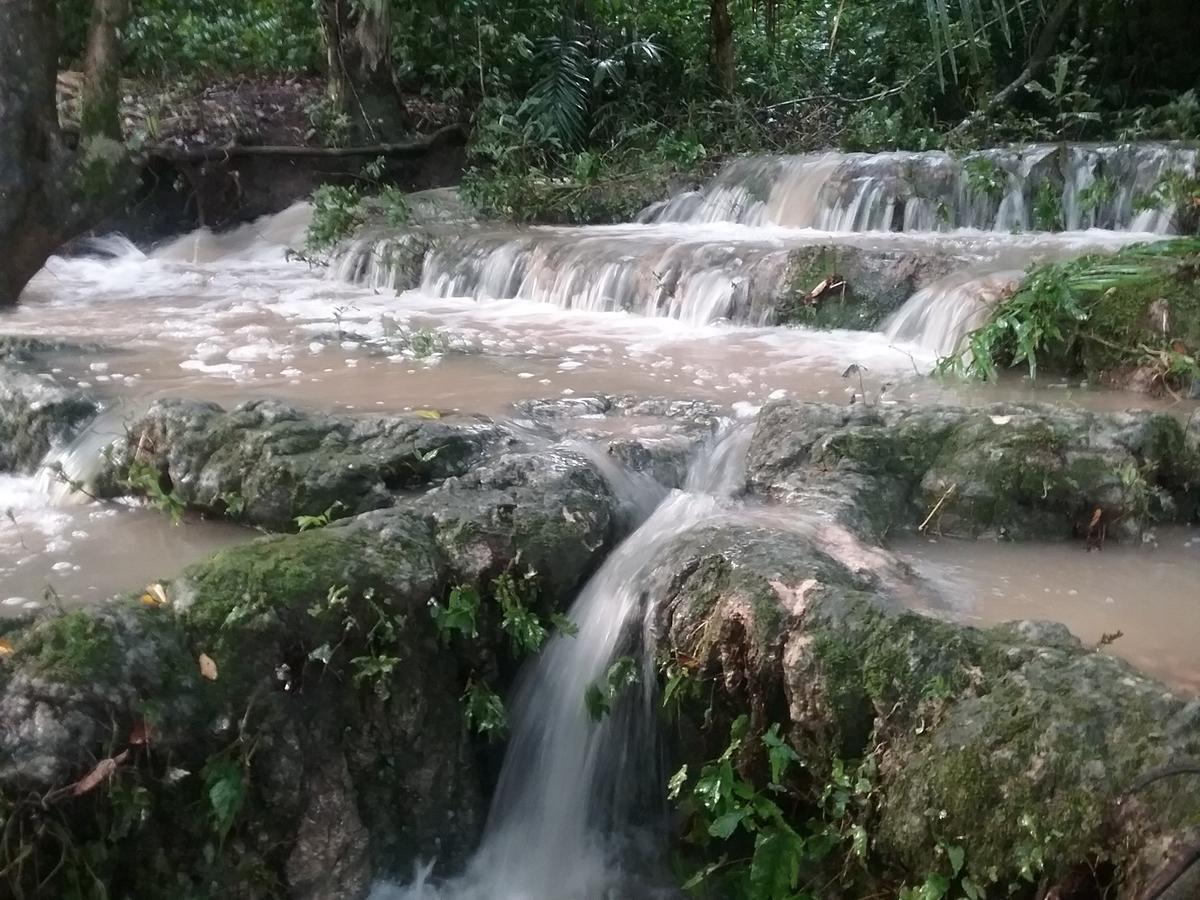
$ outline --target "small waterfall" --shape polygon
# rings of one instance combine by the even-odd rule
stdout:
[[[1096,227],[1140,232],[1167,233],[1172,229],[1171,210],[1154,205],[1151,194],[1168,173],[1196,174],[1200,151],[1180,144],[1141,143],[1125,145],[1040,145],[979,151],[958,157],[939,151],[753,157],[732,162],[702,191],[690,191],[647,208],[638,219],[644,223],[708,223],[722,221],[754,225],[779,225],[839,232],[886,231],[945,231],[962,228],[1002,231],[1072,230]]]
[[[753,310],[754,287],[779,281],[787,261],[787,248],[766,238],[753,241],[668,233],[640,234],[629,230],[599,228],[575,231],[540,229],[529,232],[472,236],[435,249],[426,260],[420,291],[436,296],[469,297],[480,300],[522,298],[568,309],[596,312],[625,311],[646,316],[667,317],[698,325],[725,318],[744,322],[765,316],[766,310]]]
[[[103,465],[103,450],[124,433],[123,409],[118,405],[103,410],[67,444],[51,448],[39,464],[35,477],[37,487],[53,506],[87,502],[96,477]]]
[[[885,336],[894,341],[909,343],[933,352],[939,357],[949,356],[961,349],[966,336],[984,324],[997,303],[1020,283],[1023,271],[1016,269],[984,273],[960,272],[942,279],[916,292],[883,325]]]
[[[371,900],[587,900],[648,895],[644,873],[636,871],[639,857],[652,867],[656,861],[655,810],[662,812],[662,775],[657,744],[657,689],[653,659],[652,600],[671,573],[662,566],[661,553],[673,539],[717,514],[744,482],[744,458],[752,431],[744,422],[721,433],[691,466],[686,491],[673,491],[609,557],[585,587],[569,612],[579,634],[553,638],[526,674],[511,710],[512,736],[482,843],[465,874],[442,886],[431,885],[426,868],[409,887],[377,886]],[[585,693],[622,654],[640,658],[640,685],[629,688],[607,717],[593,722],[585,706]]]

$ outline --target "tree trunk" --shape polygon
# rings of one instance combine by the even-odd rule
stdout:
[[[974,112],[965,118],[947,134],[952,140],[971,130],[974,126],[1005,106],[1017,93],[1039,73],[1049,59],[1055,47],[1058,36],[1069,13],[1080,0],[1058,0],[1057,4],[1051,11],[1044,24],[1026,65],[1015,79],[996,93]]]
[[[129,0],[94,0],[86,51],[81,107],[81,132],[86,135],[102,135],[115,140],[123,139],[119,114],[120,92],[120,59],[119,28],[123,26],[131,12]]]
[[[331,91],[336,104],[352,119],[355,141],[391,141],[408,129],[408,117],[396,79],[391,57],[391,36],[390,7],[386,0],[319,0],[318,12],[327,52]]]
[[[130,173],[122,145],[109,136],[83,134],[78,152],[70,152],[63,143],[57,115],[56,90],[57,59],[55,3],[51,0],[0,0],[0,306],[15,304],[23,288],[59,246],[97,221],[121,196]],[[100,59],[93,75],[102,84],[111,76],[102,70],[116,61],[109,56],[107,63]]]
[[[713,51],[719,87],[726,96],[733,96],[735,89],[736,78],[733,39],[733,29],[727,0],[711,0],[710,11],[710,23]]]

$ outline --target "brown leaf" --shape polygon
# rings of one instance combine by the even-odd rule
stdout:
[[[0,657],[10,656],[15,650],[13,643],[9,639],[0,637]]]
[[[116,770],[120,763],[124,762],[128,755],[127,750],[114,757],[101,760],[90,773],[73,785],[72,792],[74,796],[80,796],[89,793],[109,778]]]
[[[1102,509],[1098,507],[1093,512],[1089,525],[1089,529],[1094,529],[1100,521],[1102,517]]]
[[[214,660],[204,652],[199,655],[199,662],[200,672],[203,678],[212,681],[218,680],[218,669]]]

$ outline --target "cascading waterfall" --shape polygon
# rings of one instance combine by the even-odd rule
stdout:
[[[643,811],[662,803],[656,731],[656,675],[653,662],[652,601],[668,573],[660,558],[665,547],[678,536],[717,514],[744,481],[744,459],[752,429],[741,423],[722,432],[691,465],[685,490],[672,492],[606,560],[584,589],[568,614],[579,630],[575,637],[557,636],[546,646],[520,685],[511,713],[512,736],[481,846],[463,875],[444,885],[432,885],[425,868],[409,887],[378,886],[372,900],[586,900],[649,895],[646,872],[635,870],[640,856],[652,868],[657,847]],[[631,688],[608,716],[597,722],[590,717],[583,700],[588,686],[603,678],[614,661],[623,654],[640,657],[640,688]]]
[[[1018,268],[981,273],[967,271],[952,274],[916,292],[885,323],[883,329],[886,336],[894,341],[909,343],[933,352],[938,357],[948,356],[960,350],[967,335],[984,324],[999,301],[1019,284],[1023,274]]]
[[[1038,145],[981,151],[957,157],[938,151],[754,157],[731,162],[708,186],[649,207],[638,218],[643,223],[708,223],[723,221],[758,226],[771,224],[839,232],[886,231],[946,231],[962,228],[1007,231],[1102,228],[1140,232],[1170,233],[1172,213],[1154,200],[1154,190],[1167,173],[1196,174],[1200,151],[1184,145],[1141,143],[1126,145]]]
[[[816,246],[834,254],[851,251],[864,269],[895,266],[896,254],[912,254],[914,260],[943,259],[945,267],[926,266],[908,284],[920,287],[884,326],[884,336],[944,356],[961,349],[964,336],[980,325],[1020,272],[1031,263],[1170,233],[1174,222],[1168,199],[1156,193],[1168,175],[1196,175],[1200,150],[1180,144],[1142,143],[1125,145],[1035,145],[985,150],[957,157],[943,152],[842,153],[744,158],[730,163],[706,186],[648,207],[634,225],[506,231],[462,229],[436,242],[406,233],[356,239],[341,250],[332,267],[339,277],[381,288],[415,288],[425,296],[483,301],[520,299],[583,312],[623,312],[699,325],[721,321],[760,327],[775,321],[776,311],[816,284],[794,281],[808,270]]]
[[[548,303],[561,308],[597,312],[625,311],[641,315],[668,317],[700,325],[724,318],[754,321],[751,298],[757,286],[779,281],[787,261],[787,248],[772,240],[746,240],[744,236],[696,236],[685,232],[646,234],[626,228],[579,231],[545,229],[519,236],[504,234],[470,237],[432,251],[425,262],[420,291],[436,296],[467,296],[478,300],[520,298]]]

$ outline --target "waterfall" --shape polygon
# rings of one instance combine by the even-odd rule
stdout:
[[[744,482],[744,459],[752,429],[746,423],[723,431],[691,465],[685,491],[673,491],[607,559],[583,590],[568,614],[579,630],[576,636],[556,636],[543,650],[520,683],[511,713],[512,735],[481,845],[464,874],[441,886],[429,882],[429,868],[420,869],[409,887],[377,886],[372,900],[585,900],[646,895],[646,873],[631,870],[640,856],[652,867],[658,850],[654,810],[662,811],[662,777],[657,744],[657,696],[652,633],[653,599],[670,575],[661,558],[664,549],[681,534],[718,514]],[[584,699],[588,686],[603,678],[614,661],[623,654],[640,658],[640,682],[625,693],[610,714],[597,723],[589,716]]]
[[[101,411],[67,444],[51,448],[39,464],[34,479],[38,489],[53,505],[86,503],[89,498],[85,492],[90,490],[103,464],[103,450],[124,434],[123,414],[121,405],[115,405]]]
[[[520,298],[550,304],[560,308],[596,312],[625,311],[639,315],[671,318],[698,325],[724,318],[746,321],[762,314],[752,310],[755,287],[779,282],[787,262],[787,248],[782,242],[763,236],[718,233],[690,234],[680,229],[653,231],[626,228],[538,229],[519,234],[503,233],[469,236],[434,249],[425,262],[420,291],[433,296],[468,297],[479,300]]]
[[[884,323],[883,330],[886,336],[894,341],[914,344],[941,357],[949,356],[961,349],[967,335],[984,324],[999,301],[1020,283],[1024,273],[1020,269],[995,271],[981,274],[968,271],[950,275],[916,292]]]
[[[1141,143],[1125,145],[1037,145],[979,151],[958,157],[943,152],[827,153],[816,155],[755,157],[733,161],[703,190],[688,192],[645,209],[638,220],[644,223],[709,223],[721,221],[757,226],[771,224],[838,232],[885,231],[945,231],[964,228],[1000,231],[1075,230],[1093,227],[1164,234],[1172,231],[1171,210],[1155,203],[1152,194],[1162,178],[1171,173],[1196,175],[1200,150],[1180,144]]]

